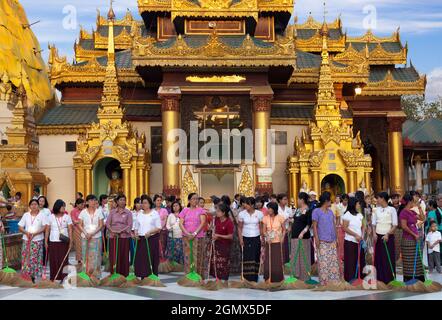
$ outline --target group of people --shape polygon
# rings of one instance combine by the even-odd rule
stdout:
[[[74,249],[78,267],[97,278],[101,278],[103,255],[109,256],[109,272],[128,276],[131,264],[137,277],[142,278],[157,274],[160,261],[167,259],[183,265],[185,273],[195,271],[204,279],[211,276],[226,282],[231,274],[241,274],[244,279],[257,282],[261,274],[267,282],[280,282],[284,280],[284,269],[301,280],[309,279],[316,264],[320,283],[324,285],[334,281],[350,281],[364,274],[366,264],[374,264],[377,280],[388,283],[396,277],[396,263],[402,260],[404,280],[416,278],[424,281],[423,256],[427,254],[430,273],[435,269],[440,272],[440,249],[442,221],[442,195],[425,203],[417,192],[409,192],[402,197],[381,192],[372,198],[359,191],[354,194],[336,196],[324,191],[317,200],[305,192],[299,192],[296,206],[285,194],[250,197],[235,195],[233,201],[227,196],[211,198],[211,204],[206,204],[205,199],[194,193],[188,194],[187,205],[184,209],[181,201],[173,196],[168,197],[143,195],[135,199],[132,207],[128,209],[126,196],[121,194],[115,197],[88,195],[85,199],[78,193],[72,212],[67,213],[65,201],[56,200],[50,211],[47,199],[43,195],[29,201],[29,211],[24,214],[19,223],[19,229],[23,234],[22,259],[22,272],[29,274],[33,280],[40,278],[45,267],[49,267],[51,280],[62,280],[67,275],[63,273],[70,250]]]

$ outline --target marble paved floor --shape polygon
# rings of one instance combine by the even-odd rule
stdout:
[[[225,289],[217,291],[208,291],[196,288],[185,288],[176,284],[177,279],[182,276],[182,273],[174,273],[159,276],[166,287],[162,288],[143,287],[125,288],[85,288],[63,289],[32,289],[16,288],[5,286],[0,286],[0,300],[149,300],[153,299],[160,300],[202,300],[206,299],[215,300],[327,300],[442,300],[442,292],[434,293],[419,293],[403,292],[381,291],[353,291],[331,292],[316,292],[309,290],[283,291],[273,292],[245,289]],[[438,274],[432,274],[430,278],[442,282],[442,276]],[[238,278],[233,276],[233,280]]]

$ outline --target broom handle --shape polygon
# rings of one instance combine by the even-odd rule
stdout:
[[[356,267],[356,272],[354,277],[356,280],[356,278],[360,280],[361,279],[360,276],[360,266],[359,268],[360,261],[360,257],[361,251],[360,253],[361,245],[361,241],[359,241],[358,244],[358,251]]]
[[[70,250],[68,249],[66,254],[63,260],[62,261],[60,266],[55,276],[54,281],[56,280],[60,272],[63,267],[64,263],[70,252]]]
[[[213,241],[212,244],[213,248],[214,262],[214,269],[216,281],[218,281],[219,280],[217,276],[216,258],[216,250],[215,241]]]
[[[138,243],[138,239],[133,240],[135,241],[134,254],[132,263],[132,267],[134,266],[135,262],[137,249]]]
[[[303,246],[303,245],[300,244],[299,247],[300,247],[302,256],[303,256],[304,266],[306,269],[307,273],[310,279],[311,277],[311,267],[307,262],[307,261],[305,253]]]
[[[270,283],[272,282],[271,279],[271,259],[272,261],[271,256],[271,243],[269,243],[269,279]]]
[[[114,273],[117,273],[118,263],[118,253],[119,237],[120,236],[116,235],[116,239],[115,254],[115,260],[114,269]]]
[[[193,239],[191,239],[189,240],[190,250],[190,271],[193,272],[194,272],[194,268],[193,253]]]
[[[153,273],[152,264],[151,262],[150,249],[148,241],[148,239],[149,238],[145,237],[147,249],[148,255],[148,259],[151,273],[150,275],[154,274]]]
[[[417,260],[418,254],[418,240],[416,241],[415,252],[414,264],[413,269],[413,275],[412,279],[415,279],[416,273]]]
[[[299,240],[298,238],[298,245],[296,249],[295,254],[293,258],[290,263],[290,268],[291,276],[293,277],[295,276],[294,271],[295,266],[297,262],[300,248],[301,242],[300,238]],[[290,247],[290,244],[289,245]]]
[[[241,248],[241,281],[245,280],[244,279],[244,271],[243,273],[244,265],[244,256],[243,258],[244,254],[243,252],[244,250],[242,245]]]
[[[47,266],[48,259],[49,245],[47,251],[46,249],[45,260],[45,264],[43,269],[43,273],[44,275],[46,274]]]
[[[419,253],[419,255],[421,262],[423,270],[425,280],[427,280],[427,273],[425,267],[423,263],[423,255],[422,251],[420,247],[419,241],[417,241],[417,249]]]
[[[208,270],[207,279],[211,278],[210,277],[211,264],[212,260],[213,244],[213,240],[211,240],[211,242],[209,254],[209,263]]]
[[[396,280],[396,274],[394,270],[393,271],[393,266],[392,264],[390,255],[389,250],[387,246],[387,244],[385,240],[384,239],[382,240],[386,251],[388,260],[392,274],[393,275],[395,280]]]
[[[4,236],[5,235],[1,234],[2,248],[6,266],[6,268],[9,268],[7,255],[5,243]]]

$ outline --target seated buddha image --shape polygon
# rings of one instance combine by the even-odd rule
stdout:
[[[108,194],[112,195],[116,195],[122,193],[123,193],[123,181],[120,176],[120,172],[118,171],[112,171],[111,180],[110,178],[108,189]]]
[[[330,183],[326,182],[324,186],[322,192],[328,191],[331,195],[331,201],[334,202],[336,196],[336,192],[335,188],[332,187]]]

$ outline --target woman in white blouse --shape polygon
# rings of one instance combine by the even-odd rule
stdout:
[[[18,224],[20,233],[23,233],[23,240],[21,258],[21,263],[22,267],[21,272],[26,275],[30,276],[33,282],[42,275],[43,263],[44,234],[46,217],[44,213],[39,210],[39,204],[36,199],[32,199],[29,203],[29,211],[24,214]]]
[[[101,231],[103,227],[103,216],[101,211],[98,207],[98,201],[95,195],[88,195],[86,198],[87,207],[80,213],[79,219],[81,220],[80,227],[82,239],[82,262],[85,267],[88,274],[100,278],[101,276],[101,265],[102,257],[101,253],[102,245]]]
[[[135,257],[135,274],[137,277],[144,278],[152,274],[158,275],[158,268],[160,260],[160,254],[159,245],[160,233],[162,229],[161,220],[159,214],[153,209],[154,205],[153,201],[148,195],[144,195],[141,197],[142,205],[142,210],[137,216],[134,229],[137,242],[137,251]]]
[[[261,252],[261,244],[262,240],[260,235],[260,224],[263,218],[263,213],[255,209],[255,200],[253,197],[249,197],[244,200],[244,206],[246,210],[241,211],[238,216],[238,228],[240,244],[243,250],[243,275],[246,280],[257,282],[260,264]]]
[[[177,262],[179,264],[184,264],[183,244],[182,237],[182,231],[180,227],[180,222],[179,215],[182,210],[181,204],[177,201],[173,202],[171,207],[172,211],[168,216],[166,224],[166,227],[169,232],[167,250],[167,257],[169,260]]]
[[[73,225],[71,217],[65,211],[66,204],[62,200],[58,200],[54,203],[53,212],[46,221],[45,242],[45,246],[49,253],[50,273],[50,280],[63,280],[67,274],[63,272],[64,266],[68,265],[68,258],[67,256],[72,247],[73,231]]]
[[[373,239],[375,242],[375,267],[377,271],[377,280],[381,281],[387,284],[395,278],[396,267],[395,260],[394,234],[398,224],[398,217],[395,208],[388,205],[388,201],[389,195],[385,192],[381,192],[376,196],[377,206],[373,211],[372,219],[373,233]]]

